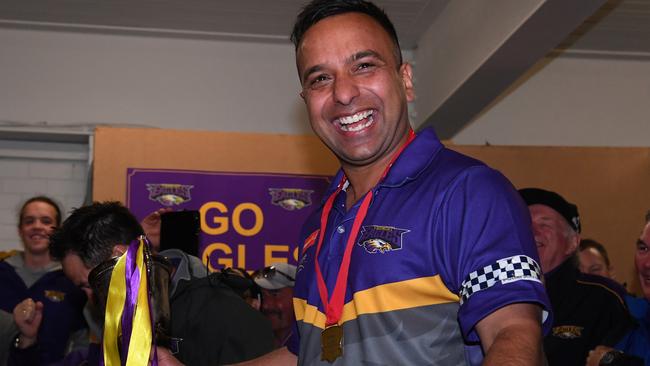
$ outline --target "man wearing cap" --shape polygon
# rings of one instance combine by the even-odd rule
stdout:
[[[274,347],[279,348],[284,347],[291,334],[292,325],[295,319],[292,300],[293,296],[293,290],[295,282],[296,266],[286,263],[277,263],[256,272],[253,277],[255,282],[262,290],[262,300],[261,311],[271,322],[274,335]]]
[[[612,346],[629,330],[631,323],[624,301],[614,288],[613,282],[600,276],[582,274],[578,269],[576,253],[580,239],[580,221],[577,206],[568,202],[557,193],[537,188],[526,188],[519,191],[528,206],[531,215],[533,232],[546,282],[547,291],[551,301],[554,317],[552,331],[544,338],[544,347],[550,365],[585,365],[588,352],[599,344]]]

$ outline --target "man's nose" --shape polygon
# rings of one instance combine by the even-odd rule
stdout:
[[[348,75],[343,74],[337,76],[333,83],[333,93],[335,101],[340,104],[345,105],[349,105],[359,94],[359,89],[355,82],[354,78]]]
[[[40,220],[35,220],[33,226],[39,229],[48,230],[51,226],[50,224],[46,224]]]
[[[643,269],[650,269],[650,254],[646,254],[644,258],[641,262],[641,267],[642,265]]]

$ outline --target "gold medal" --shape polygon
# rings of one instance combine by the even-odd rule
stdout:
[[[342,356],[343,350],[342,348],[343,344],[342,340],[343,336],[343,331],[341,327],[337,324],[324,328],[321,334],[322,352],[321,359],[330,363],[334,362],[337,358]]]

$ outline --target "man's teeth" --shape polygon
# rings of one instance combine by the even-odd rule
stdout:
[[[373,121],[372,115],[374,111],[370,110],[360,112],[350,116],[344,117],[339,118],[339,123],[343,131],[358,131],[369,126]],[[366,122],[355,126],[348,126],[358,122],[366,118],[368,119]]]

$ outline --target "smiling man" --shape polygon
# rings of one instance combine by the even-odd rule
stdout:
[[[554,318],[552,331],[544,340],[544,348],[550,365],[584,365],[589,351],[599,344],[614,346],[632,325],[623,299],[623,292],[616,284],[603,277],[584,274],[579,271],[576,253],[580,239],[581,226],[577,206],[567,201],[557,193],[537,188],[526,188],[519,191],[529,207],[532,221],[533,232],[553,309]]]
[[[292,33],[303,97],[313,130],[340,161],[341,167],[329,188],[326,202],[304,225],[293,299],[296,321],[288,346],[247,365],[443,365],[540,365],[542,361],[541,345],[543,311],[550,308],[543,286],[526,207],[512,186],[501,174],[477,161],[444,148],[431,129],[414,136],[408,118],[407,102],[414,100],[411,65],[403,62],[396,31],[385,13],[370,2],[355,0],[318,0],[310,2],[299,14]]]
[[[349,0],[329,1],[318,0],[309,3],[298,16],[291,38],[296,48],[296,62],[304,100],[313,130],[337,157],[342,165],[329,190],[327,202],[305,223],[294,294],[296,326],[287,347],[258,362],[262,364],[347,365],[498,364],[536,365],[542,362],[541,346],[543,309],[548,308],[526,210],[512,185],[499,173],[479,162],[444,148],[431,129],[415,136],[408,120],[407,103],[415,99],[411,66],[403,62],[396,31],[385,13],[370,2]]]

